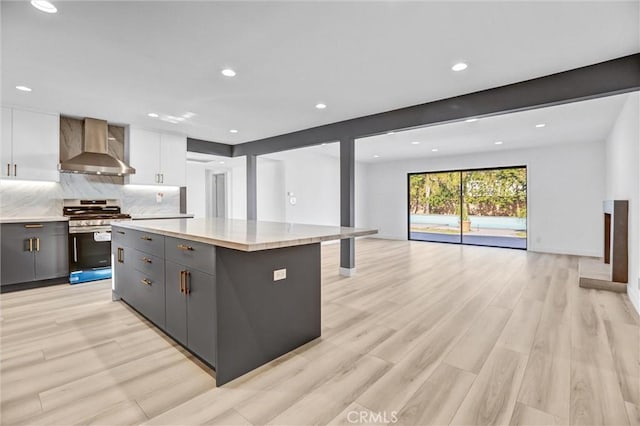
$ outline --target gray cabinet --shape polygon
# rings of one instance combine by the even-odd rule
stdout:
[[[155,235],[142,234],[135,231],[117,228],[112,231],[112,254],[115,261],[114,266],[114,289],[117,295],[158,326],[164,329],[165,321],[165,300],[164,259],[147,252],[163,253],[163,237]]]
[[[132,268],[129,264],[132,258],[129,254],[129,252],[134,250],[126,246],[124,238],[118,238],[116,232],[112,232],[112,243],[111,247],[112,251],[112,258],[114,259],[112,276],[114,292],[126,301],[129,301],[131,293],[129,290],[131,288]]]
[[[215,246],[124,228],[114,225],[112,233],[112,251],[114,259],[114,290],[116,295],[142,314],[181,344],[212,366],[216,366],[217,320],[216,313]]]
[[[167,259],[165,263],[166,291],[166,331],[177,340],[210,364],[216,366],[216,308],[215,277],[209,274],[175,262]]]
[[[211,365],[217,366],[216,357],[216,333],[217,329],[216,320],[216,298],[214,277],[208,274],[199,271],[186,269],[186,284],[188,291],[187,298],[187,344],[190,350],[197,354]]]
[[[184,266],[168,260],[165,260],[165,268],[166,312],[166,331],[175,339],[183,345],[187,345],[187,295],[184,294]]]
[[[1,285],[3,286],[18,283],[33,281],[35,280],[35,258],[33,252],[33,242],[19,226],[14,224],[8,225],[2,225],[1,235]]]
[[[1,225],[1,286],[46,280],[68,276],[68,222],[46,222],[44,223],[18,223]]]

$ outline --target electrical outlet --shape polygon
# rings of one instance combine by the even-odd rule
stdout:
[[[284,269],[274,270],[273,273],[273,280],[276,281],[282,280],[286,279],[286,272],[287,272],[286,268],[282,268]]]

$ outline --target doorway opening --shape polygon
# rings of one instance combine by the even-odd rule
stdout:
[[[413,240],[523,249],[527,249],[527,166],[508,167],[413,173],[408,173],[408,239]]]
[[[226,189],[226,173],[215,173],[207,169],[206,176],[206,207],[205,209],[206,217],[215,218],[222,218],[226,217],[227,196]]]

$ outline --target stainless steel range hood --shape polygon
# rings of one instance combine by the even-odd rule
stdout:
[[[83,152],[76,156],[59,164],[58,168],[60,172],[121,176],[131,174],[135,174],[136,170],[122,161],[108,154],[108,125],[106,121],[86,117],[83,121]]]

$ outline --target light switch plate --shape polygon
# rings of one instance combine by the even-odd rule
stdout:
[[[286,279],[286,272],[287,272],[286,268],[281,269],[275,270],[273,272],[273,280],[276,281],[282,280]]]

